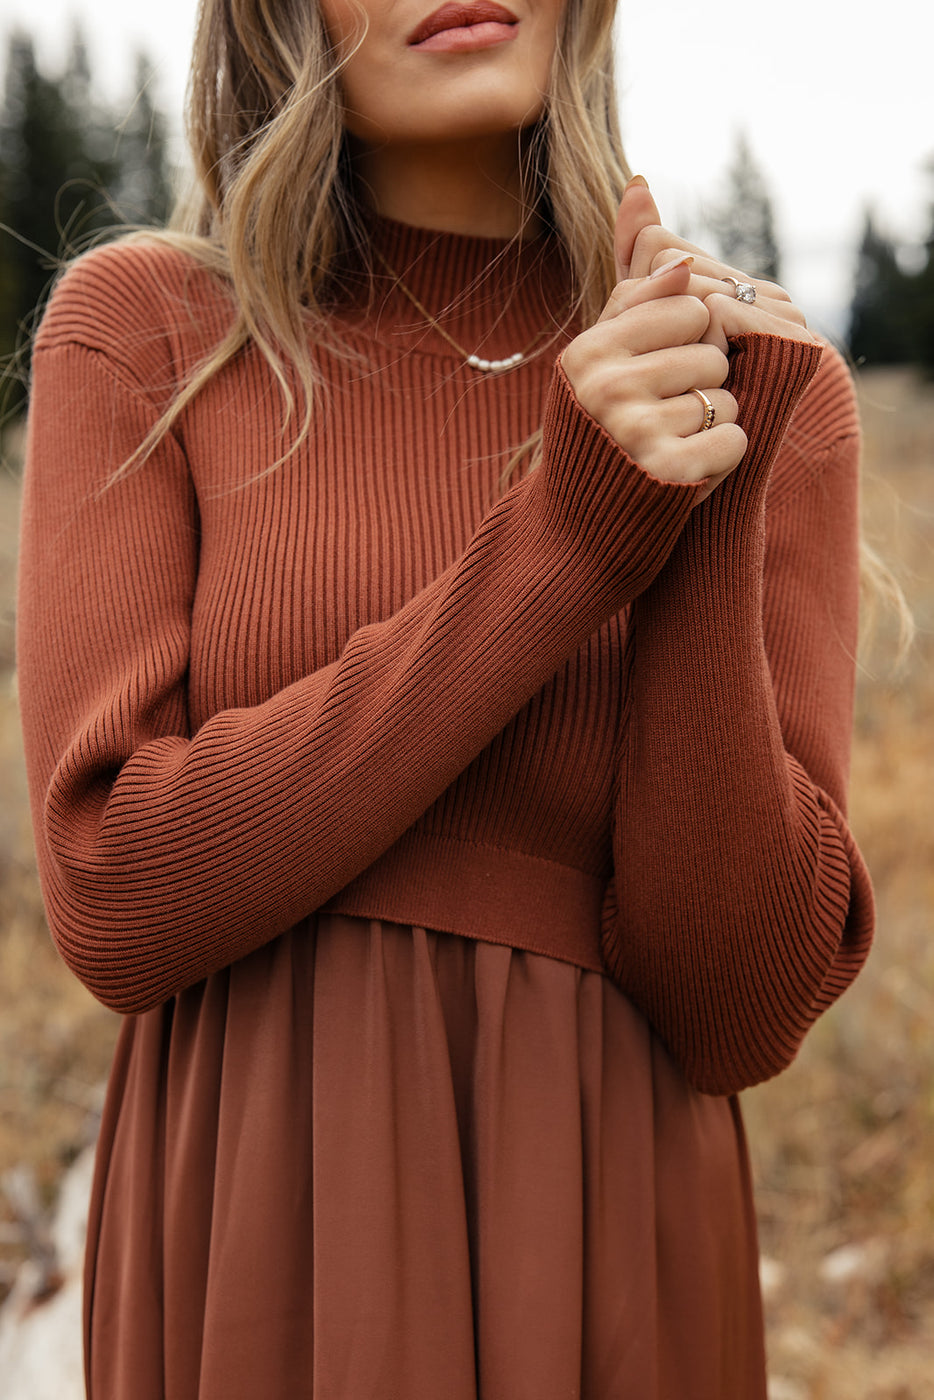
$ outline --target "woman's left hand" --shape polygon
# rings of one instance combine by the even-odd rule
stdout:
[[[676,236],[662,226],[658,209],[647,185],[641,177],[635,177],[626,188],[620,207],[615,240],[618,276],[620,280],[645,277],[683,252],[695,254],[688,292],[704,302],[710,314],[710,325],[701,340],[727,353],[729,337],[748,332],[761,332],[812,344],[820,343],[807,326],[804,315],[783,288],[772,282],[755,278],[729,266],[698,247]],[[754,302],[741,302],[728,278],[752,285],[756,294]]]

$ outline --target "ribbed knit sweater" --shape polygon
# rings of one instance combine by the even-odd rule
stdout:
[[[569,278],[553,240],[511,246],[383,224],[373,230],[385,257],[460,344],[494,358],[537,342],[527,363],[503,375],[478,377],[385,275],[348,277],[332,325],[342,349],[313,347],[323,379],[308,438],[283,464],[282,397],[261,354],[249,347],[205,388],[146,464],[107,484],[233,317],[225,288],[174,250],[145,242],[106,248],[80,259],[59,285],[36,342],[22,533],[19,636],[20,690],[41,875],[52,932],[68,964],[102,1001],[128,1014],[156,1006],[326,908],[508,944],[610,973],[654,1025],[697,1088],[725,1094],[773,1074],[790,1061],[809,1025],[858,972],[872,932],[872,891],[844,819],[855,646],[858,430],[849,378],[835,353],[759,334],[733,341],[729,382],[750,444],[742,465],[709,498],[646,474],[579,405],[559,363]],[[506,491],[500,483],[511,453],[544,421],[542,466]]]

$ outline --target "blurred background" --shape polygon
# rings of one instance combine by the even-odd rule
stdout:
[[[789,287],[816,327],[846,348],[856,373],[865,429],[864,527],[867,539],[893,569],[916,617],[917,640],[901,659],[896,615],[883,609],[860,661],[851,818],[876,882],[880,922],[874,954],[856,987],[816,1028],[795,1065],[779,1079],[745,1095],[761,1230],[773,1400],[927,1400],[934,1397],[934,558],[934,126],[929,74],[934,12],[895,0],[868,27],[801,0],[757,16],[731,0],[698,7],[672,0],[660,13],[625,4],[619,21],[621,114],[630,163],[648,177],[668,225],[752,273],[776,276]],[[5,367],[0,441],[0,1306],[0,1400],[65,1400],[80,1394],[75,1283],[84,1177],[117,1023],[65,972],[48,940],[36,882],[20,749],[14,662],[14,594],[17,520],[30,330],[62,257],[125,221],[164,221],[185,169],[181,114],[195,0],[164,0],[149,13],[109,1],[5,0],[0,23],[0,356]],[[18,1355],[16,1340],[57,1314],[60,1332],[38,1332],[48,1371]],[[57,1203],[68,1180],[78,1213],[64,1233]]]

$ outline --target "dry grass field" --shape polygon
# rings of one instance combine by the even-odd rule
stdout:
[[[873,372],[861,380],[866,437],[866,524],[868,536],[896,566],[916,615],[920,633],[907,663],[895,671],[890,626],[865,660],[859,687],[852,804],[853,823],[875,878],[879,909],[876,951],[858,984],[815,1030],[796,1064],[781,1078],[744,1096],[756,1175],[766,1282],[773,1400],[932,1400],[934,1396],[934,813],[934,389],[905,372]],[[13,667],[13,586],[18,486],[10,468],[0,471],[0,1011],[0,1175],[17,1164],[31,1164],[48,1199],[63,1168],[92,1135],[117,1019],[96,1005],[62,968],[47,938],[35,879],[20,753]],[[0,1198],[0,1295],[25,1247],[11,1212]]]
[[[915,614],[919,634],[906,664],[893,671],[894,641],[886,625],[865,659],[858,689],[851,806],[852,823],[875,879],[879,927],[873,956],[856,985],[816,1028],[789,1072],[744,1097],[756,1175],[762,1249],[777,1265],[767,1299],[774,1400],[931,1400],[934,1395],[934,790],[934,386],[902,371],[864,373],[859,384],[865,432],[864,518],[867,537],[895,566]]]

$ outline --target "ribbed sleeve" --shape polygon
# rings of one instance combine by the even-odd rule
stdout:
[[[664,569],[633,607],[629,709],[622,755],[614,842],[615,882],[604,911],[604,953],[612,973],[659,1030],[693,1084],[711,1093],[729,1093],[774,1074],[791,1060],[812,1021],[852,979],[867,953],[873,917],[869,879],[844,822],[854,664],[857,555],[856,472],[858,442],[849,379],[833,355],[784,443],[784,467],[774,496],[766,496],[770,470],[796,404],[815,371],[818,351],[794,343],[747,335],[732,346],[730,380],[751,440],[744,463],[692,516]]]
[[[83,258],[58,288],[36,343],[23,510],[18,635],[20,696],[40,871],[52,934],[69,965],[104,1003],[131,1014],[156,1006],[328,908],[492,940],[612,972],[699,1088],[728,1093],[787,1064],[811,1020],[855,975],[868,947],[872,895],[844,819],[855,643],[857,430],[849,378],[836,356],[788,341],[749,335],[732,345],[730,381],[750,443],[743,465],[698,506],[696,488],[661,482],[643,472],[579,406],[560,365],[566,272],[553,247],[513,250],[391,225],[375,229],[389,258],[459,339],[495,359],[555,326],[548,348],[502,378],[478,379],[393,286],[352,283],[332,325],[343,352],[311,346],[325,382],[304,445],[282,464],[281,401],[270,367],[249,347],[188,407],[145,465],[114,481],[175,390],[230,324],[230,295],[176,252],[137,242]],[[542,467],[503,494],[502,470],[513,449],[544,423]]]
[[[192,617],[201,566],[199,507],[184,451],[170,438],[144,467],[101,491],[101,461],[117,465],[149,431],[157,410],[103,354],[67,339],[36,351],[22,533],[19,646],[22,709],[43,885],[52,931],[68,964],[102,1001],[124,1012],[141,1012],[247,953],[310,914],[393,844],[589,636],[646,585],[663,563],[694,503],[693,489],[663,485],[637,468],[578,406],[557,370],[546,410],[543,469],[504,496],[484,517],[457,561],[389,617],[354,631],[333,663],[299,679],[255,706],[221,710],[191,733],[187,692]],[[220,454],[227,425],[218,425]]]

